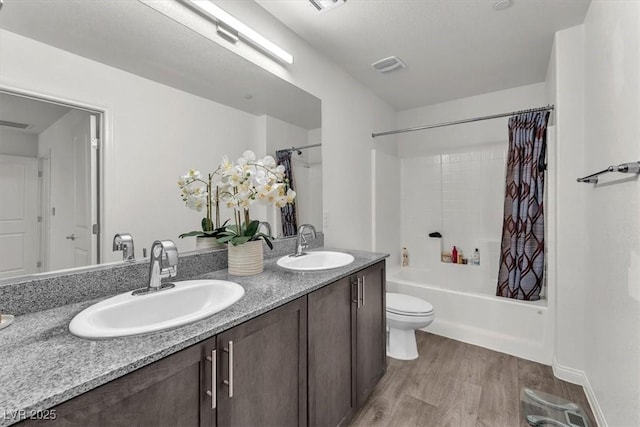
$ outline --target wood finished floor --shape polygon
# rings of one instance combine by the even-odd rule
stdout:
[[[553,375],[551,367],[519,358],[421,331],[416,332],[420,357],[413,361],[400,361],[388,358],[387,371],[364,406],[357,414],[350,426],[387,426],[402,427],[406,426],[461,427],[465,426],[484,427],[523,427],[528,426],[520,413],[520,389],[526,387],[549,393],[577,403],[587,412],[592,426],[596,426],[582,387],[556,379]]]

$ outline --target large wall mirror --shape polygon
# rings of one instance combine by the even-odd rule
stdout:
[[[210,173],[225,155],[234,160],[249,148],[261,156],[285,149],[290,151],[296,192],[298,223],[312,223],[321,231],[322,205],[322,176],[320,100],[139,1],[113,2],[29,2],[6,0],[0,12],[0,121],[0,156],[0,280],[14,280],[19,276],[97,263],[116,262],[123,256],[111,250],[115,233],[132,233],[138,259],[154,239],[173,239],[181,252],[196,249],[192,239],[178,239],[178,234],[198,229],[203,213],[187,209],[181,199],[176,180],[191,168]],[[282,236],[278,210],[256,206],[251,217],[272,223],[274,236]],[[35,178],[23,178],[22,171],[35,170]],[[30,224],[16,224],[15,218],[28,217]],[[25,129],[16,128],[14,124],[25,124]],[[230,216],[223,208],[222,218]]]

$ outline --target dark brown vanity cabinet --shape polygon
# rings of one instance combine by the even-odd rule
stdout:
[[[307,426],[307,298],[303,297],[222,333],[217,337],[218,355],[218,371],[217,420],[218,426]]]
[[[314,426],[327,426],[346,425],[358,409],[366,400],[386,369],[385,282],[385,263],[380,262],[353,275],[331,284],[308,295],[309,337],[309,425]]]
[[[356,384],[357,402],[358,408],[364,403],[386,370],[386,305],[385,266],[384,262],[380,262],[358,273],[355,280],[356,288],[358,277],[360,281],[360,306],[355,302],[357,315],[356,328]]]
[[[217,336],[183,350],[61,404],[48,411],[49,415],[55,413],[55,420],[26,420],[20,425],[77,426],[171,427],[178,426],[305,426],[307,422],[307,306],[305,296],[226,331]]]
[[[201,416],[205,419],[211,415],[206,411],[201,411],[205,402],[200,387],[203,372],[209,364],[203,351],[204,347],[215,345],[215,338],[181,351],[108,383],[39,414],[26,414],[35,418],[49,418],[47,419],[27,419],[19,425],[64,426],[195,426],[201,425]]]

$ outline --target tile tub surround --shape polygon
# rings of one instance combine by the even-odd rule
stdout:
[[[229,276],[226,269],[202,274],[200,278],[231,280],[245,287],[245,296],[236,304],[210,317],[176,329],[137,336],[104,340],[89,340],[77,338],[68,332],[68,323],[78,312],[99,300],[83,301],[17,317],[13,325],[1,331],[0,361],[0,377],[3,383],[0,392],[0,426],[10,425],[18,421],[9,415],[23,409],[27,414],[49,408],[210,337],[371,265],[387,257],[387,254],[343,250],[356,258],[352,264],[338,269],[315,272],[297,272],[285,270],[276,265],[276,257],[265,259],[265,271],[259,275],[243,277]]]
[[[82,268],[69,271],[55,272],[15,279],[0,280],[0,313],[19,315],[47,310],[52,308],[113,295],[148,286],[149,258],[141,258],[131,263],[119,262]],[[179,254],[178,275],[172,280],[179,281],[195,278],[209,272],[227,268],[227,250],[212,251],[207,249]],[[264,244],[263,252],[266,260],[295,252],[296,237],[273,240],[274,247],[272,251]],[[317,238],[310,242],[310,248],[322,247],[324,243],[324,234],[318,233]]]

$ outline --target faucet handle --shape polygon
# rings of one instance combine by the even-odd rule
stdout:
[[[112,251],[123,251],[123,261],[131,261],[135,259],[134,244],[132,235],[128,233],[119,233],[114,236],[113,240]]]

